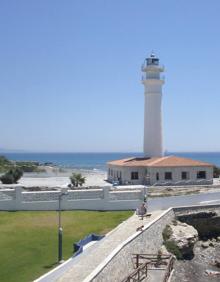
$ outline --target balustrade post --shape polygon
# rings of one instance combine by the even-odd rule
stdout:
[[[20,210],[22,206],[22,200],[23,202],[22,193],[22,187],[20,186],[16,186],[15,189],[15,210]]]
[[[109,193],[110,187],[108,186],[104,186],[103,189],[104,196],[104,200],[108,202],[109,200]]]

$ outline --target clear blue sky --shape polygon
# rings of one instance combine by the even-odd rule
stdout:
[[[141,75],[140,67],[144,59],[153,49],[166,67],[166,83],[164,87],[163,104],[164,139],[165,150],[174,151],[220,151],[220,28],[220,1],[182,0],[139,1],[129,0],[67,0],[63,1],[53,0],[16,0],[12,1],[2,0],[0,4],[0,32],[1,36],[0,53],[0,148],[39,151],[142,151],[143,129],[143,105],[144,99],[143,86],[140,82]]]

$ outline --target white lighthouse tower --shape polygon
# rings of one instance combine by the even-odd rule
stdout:
[[[144,84],[145,90],[145,98],[144,121],[144,155],[147,157],[162,157],[163,155],[162,127],[162,115],[161,111],[162,91],[162,87],[164,80],[160,78],[160,73],[164,71],[164,67],[159,64],[159,59],[152,52],[150,57],[146,59],[142,67],[142,71],[144,75],[142,79],[142,83]]]

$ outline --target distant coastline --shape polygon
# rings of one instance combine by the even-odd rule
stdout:
[[[16,161],[36,161],[43,164],[46,163],[50,163],[55,166],[74,169],[94,171],[106,171],[106,162],[117,159],[132,157],[138,157],[143,155],[139,152],[131,152],[101,153],[59,153],[41,153],[19,152],[0,152],[0,155],[5,155],[8,159]],[[166,155],[175,155],[183,157],[190,158],[197,160],[205,161],[213,164],[220,167],[220,152],[166,152]]]

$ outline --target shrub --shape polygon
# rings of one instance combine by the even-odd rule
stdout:
[[[17,183],[18,180],[22,177],[23,173],[23,171],[21,169],[17,168],[13,169],[12,168],[9,172],[13,175],[15,183]]]
[[[172,235],[172,231],[169,225],[166,225],[166,226],[163,231],[162,234],[164,242],[165,241],[167,241],[170,237]]]
[[[164,244],[167,250],[171,253],[175,255],[177,259],[183,259],[182,253],[181,253],[179,249],[173,241],[165,241]]]
[[[13,175],[7,173],[5,174],[4,175],[0,177],[1,182],[4,184],[13,184],[14,183],[14,179]]]
[[[6,173],[2,176],[0,177],[0,181],[1,180],[3,184],[13,184],[17,183],[18,180],[22,177],[23,173],[21,169],[17,168],[12,168],[14,169],[11,169]]]
[[[214,178],[218,178],[220,175],[220,168],[216,166],[214,166],[213,169],[213,176]]]

